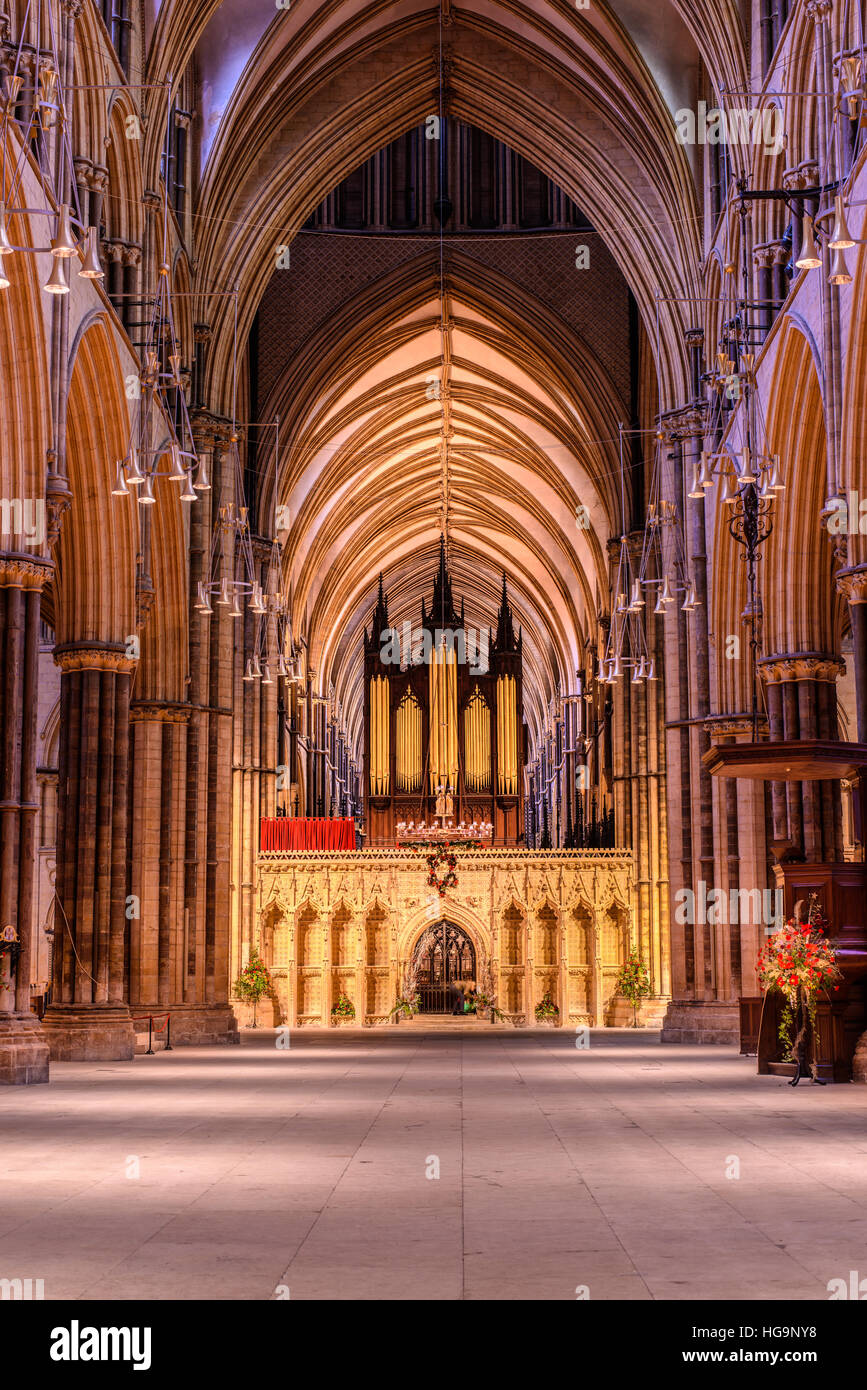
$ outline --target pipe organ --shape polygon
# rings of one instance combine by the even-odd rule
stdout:
[[[463,605],[456,611],[444,548],[443,542],[429,609],[423,600],[420,629],[407,622],[399,629],[390,626],[382,579],[370,630],[365,632],[365,788],[367,845],[393,845],[399,822],[433,824],[444,792],[453,823],[491,822],[494,844],[515,845],[523,841],[524,768],[526,740],[522,716],[522,645],[520,633],[516,636],[504,578],[496,632],[479,633],[466,626]]]

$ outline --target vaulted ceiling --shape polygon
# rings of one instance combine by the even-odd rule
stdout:
[[[674,110],[707,94],[702,84],[743,82],[745,63],[737,0],[595,3],[583,10],[568,0],[536,1],[298,0],[276,12],[272,0],[168,0],[156,17],[147,78],[182,72],[194,57],[201,91],[201,187],[196,216],[197,283],[216,335],[209,365],[211,397],[218,409],[230,387],[232,351],[231,300],[207,297],[208,288],[239,284],[238,341],[245,343],[274,272],[276,248],[290,244],[321,200],[365,160],[438,109],[441,52],[447,113],[500,139],[538,167],[586,213],[632,292],[656,366],[660,408],[677,405],[689,395],[689,369],[683,336],[695,313],[685,299],[699,292],[699,218],[691,156],[675,139]],[[359,649],[378,574],[384,571],[394,620],[414,619],[435,564],[447,478],[450,557],[457,593],[466,597],[468,622],[493,622],[504,568],[525,638],[529,722],[538,730],[553,690],[571,687],[583,646],[607,600],[607,544],[623,530],[617,434],[629,404],[593,349],[593,335],[563,321],[509,273],[482,272],[455,253],[450,259],[446,298],[430,257],[422,255],[351,298],[306,344],[259,405],[263,419],[280,414],[285,447],[277,490],[265,479],[266,515],[276,500],[292,518],[285,540],[285,577],[320,692],[331,684],[360,740]],[[575,525],[579,502],[589,509],[591,529]]]

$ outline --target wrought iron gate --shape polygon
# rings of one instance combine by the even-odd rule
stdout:
[[[418,980],[421,1014],[448,1014],[454,1010],[459,997],[461,985],[476,981],[476,955],[474,947],[467,933],[453,922],[441,921],[427,935],[426,947],[419,961]]]

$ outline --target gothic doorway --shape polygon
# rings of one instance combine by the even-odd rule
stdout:
[[[417,985],[420,997],[420,1012],[424,1014],[447,1014],[452,1012],[457,998],[456,986],[476,980],[476,952],[470,937],[462,928],[451,922],[443,920],[427,930],[417,945],[415,955],[418,964]]]

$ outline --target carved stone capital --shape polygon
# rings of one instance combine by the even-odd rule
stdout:
[[[142,255],[142,248],[138,245],[131,243],[125,243],[122,247],[122,253],[121,258],[124,266],[137,266],[141,263]]]
[[[145,208],[152,213],[156,213],[160,211],[162,207],[162,200],[158,192],[149,189],[143,191],[142,198],[142,203]]]
[[[194,339],[196,343],[209,343],[212,338],[212,329],[211,325],[203,322],[198,322],[193,325],[194,331]]]
[[[705,719],[704,724],[709,736],[713,740],[724,737],[735,737],[752,736],[753,728],[753,716],[749,713],[714,714]],[[767,718],[764,714],[760,714],[758,720],[759,729],[763,731],[767,728]]]
[[[789,169],[785,170],[782,176],[782,187],[787,191],[792,192],[796,192],[808,185],[805,168],[802,164]]]
[[[104,193],[108,185],[109,173],[108,167],[94,164],[88,178],[88,185],[91,191],[97,193]]]
[[[130,673],[135,669],[137,662],[128,656],[126,647],[116,644],[91,642],[93,643],[69,643],[54,649],[53,658],[56,665],[65,673],[87,670],[96,670],[120,673]]]
[[[773,264],[774,254],[774,243],[762,243],[753,247],[753,257],[754,263],[758,268],[767,269]]]
[[[832,10],[832,0],[806,0],[805,7],[805,12],[808,18],[812,20],[814,24],[819,25],[825,21],[830,17]]]
[[[180,725],[189,723],[191,712],[190,706],[175,703],[137,701],[130,704],[130,723],[144,723],[151,722],[176,724]]]
[[[152,611],[156,597],[152,578],[148,575],[139,574],[136,578],[135,604],[136,608],[136,628],[139,632],[144,628]]]
[[[190,419],[193,436],[197,448],[211,448],[225,446],[230,440],[232,433],[231,422],[224,417],[218,416],[205,409],[197,409],[190,412]]]
[[[851,604],[867,603],[867,565],[840,570],[837,574],[836,579],[837,589],[847,600]]]
[[[664,442],[667,445],[689,438],[703,437],[707,427],[708,407],[705,402],[693,402],[687,405],[658,416],[658,426]]]
[[[845,662],[838,656],[815,653],[799,653],[790,655],[776,655],[761,659],[758,664],[759,674],[766,685],[799,681],[818,681],[833,682],[846,672]]]
[[[65,479],[53,472],[53,467],[56,462],[56,455],[50,450],[48,456],[49,472],[46,488],[47,536],[49,546],[52,550],[59,541],[64,517],[71,505],[72,493]]]
[[[54,567],[52,562],[34,557],[27,557],[4,553],[0,558],[0,588],[21,588],[27,590],[40,590],[53,574]]]
[[[78,155],[73,158],[73,166],[76,182],[90,187],[90,179],[93,168],[93,162],[86,156]]]

